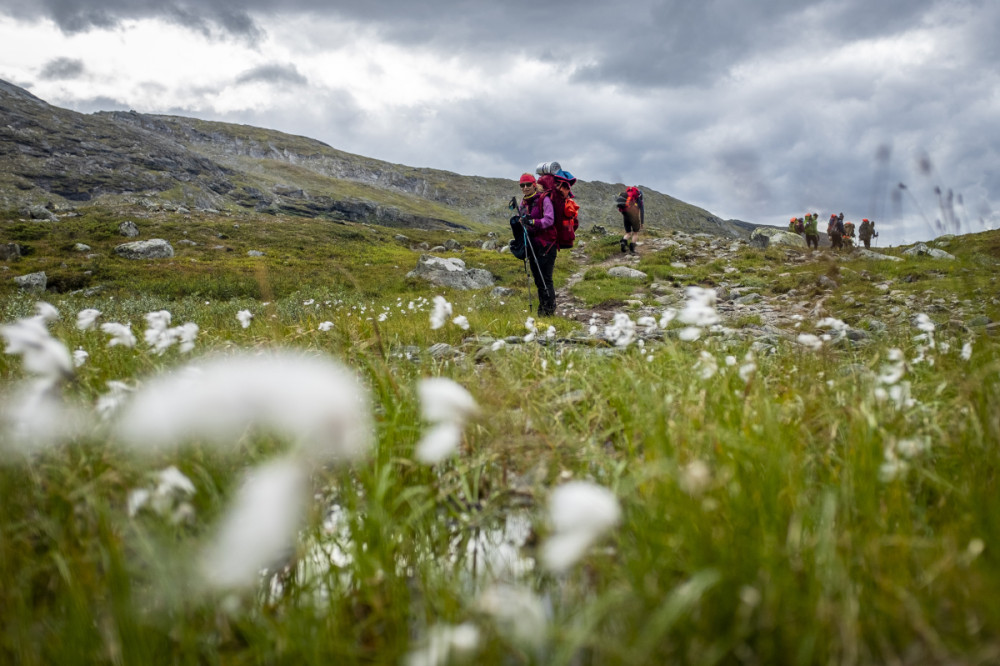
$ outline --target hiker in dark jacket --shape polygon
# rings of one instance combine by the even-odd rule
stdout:
[[[832,249],[841,249],[843,246],[842,242],[843,232],[843,227],[842,216],[838,219],[837,215],[831,214],[829,223],[828,224],[827,233],[830,240]]]
[[[871,238],[878,235],[874,233],[874,222],[870,221],[865,217],[859,227],[858,234],[859,239],[864,243],[865,248],[870,248]]]
[[[620,242],[621,251],[635,254],[636,242],[638,238],[638,234],[644,223],[644,206],[642,193],[636,186],[631,186],[617,196],[616,203],[618,211],[622,214],[625,233]]]
[[[804,224],[804,230],[807,243],[807,247],[811,247],[818,250],[819,235],[818,228],[818,213],[813,213],[806,216]]]
[[[554,205],[561,205],[562,201],[555,201],[556,182],[552,175],[543,175],[537,180],[530,174],[525,173],[520,180],[523,197],[519,208],[521,223],[528,233],[527,259],[537,289],[539,302],[538,316],[550,316],[555,314],[555,292],[553,280],[553,273],[557,250]]]

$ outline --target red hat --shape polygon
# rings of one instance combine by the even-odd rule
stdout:
[[[525,173],[520,177],[519,184],[528,183],[535,183],[536,181],[535,177],[529,173]]]

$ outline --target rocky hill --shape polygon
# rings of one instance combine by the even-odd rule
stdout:
[[[57,211],[97,203],[151,208],[249,211],[347,221],[358,221],[403,228],[482,230],[506,225],[506,204],[516,189],[512,180],[461,175],[445,171],[394,164],[340,151],[316,140],[267,129],[181,117],[122,112],[83,114],[53,106],[18,87],[0,80],[0,210],[22,210],[41,205]],[[702,209],[644,187],[649,228],[747,238],[755,224],[722,219]],[[613,203],[620,185],[581,180],[575,188],[585,227],[600,225],[615,228],[621,224]]]

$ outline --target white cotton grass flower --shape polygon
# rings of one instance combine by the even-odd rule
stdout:
[[[490,619],[500,634],[518,645],[529,647],[539,647],[543,644],[548,630],[549,618],[544,604],[540,598],[529,589],[498,583],[485,589],[477,599],[473,608]]]
[[[78,348],[72,352],[73,365],[76,368],[82,367],[86,362],[89,358],[89,353],[82,348]]]
[[[133,348],[136,344],[137,340],[132,332],[130,325],[113,322],[108,322],[100,325],[101,331],[112,337],[108,343],[108,347],[122,346],[128,348]]]
[[[557,331],[555,327],[550,325],[547,329],[545,336],[547,340],[554,340],[557,334]]]
[[[428,378],[420,381],[417,387],[422,419],[433,426],[422,436],[415,449],[415,459],[426,464],[436,464],[454,454],[460,445],[464,424],[479,411],[476,401],[466,389],[452,380],[445,378]]]
[[[680,340],[688,342],[697,340],[702,335],[702,328],[691,326],[683,328],[679,331],[678,336]]]
[[[929,451],[930,449],[930,442],[928,438],[924,437],[915,437],[899,440],[896,442],[894,447],[896,452],[902,457],[906,459],[913,459]]]
[[[654,317],[648,316],[644,316],[636,319],[636,325],[644,328],[647,334],[653,334],[657,329],[657,321]]]
[[[715,289],[690,286],[686,289],[687,300],[684,307],[677,316],[678,320],[682,323],[701,328],[706,328],[719,323],[721,319],[716,309],[716,303],[717,297]]]
[[[245,329],[249,327],[254,317],[254,316],[250,310],[245,309],[237,312],[236,317],[242,328]]]
[[[453,313],[452,305],[442,296],[435,296],[433,300],[433,308],[430,317],[430,325],[432,330],[437,330],[444,326]]]
[[[89,308],[80,311],[77,315],[77,321],[76,325],[78,329],[84,331],[91,330],[95,327],[97,319],[99,318],[102,313],[96,309]]]
[[[541,558],[545,568],[556,573],[565,572],[583,556],[592,544],[621,520],[621,510],[618,500],[610,490],[587,481],[571,481],[556,488],[549,497],[548,512],[553,532],[542,545]]]
[[[74,373],[72,357],[63,343],[51,335],[42,316],[16,320],[13,324],[0,326],[0,335],[6,342],[5,352],[9,354],[20,355],[26,372],[53,382],[72,377]]]
[[[915,327],[922,332],[929,334],[933,334],[937,328],[928,315],[924,313],[921,313],[916,315],[914,322]]]
[[[407,654],[404,662],[405,666],[447,666],[454,663],[462,663],[472,658],[478,648],[480,641],[480,631],[474,624],[467,622],[459,625],[449,625],[439,624],[429,629],[425,644],[421,647]]]
[[[124,382],[116,380],[107,381],[108,392],[98,397],[95,408],[100,418],[106,420],[115,415],[128,398],[133,393],[133,388]]]
[[[738,372],[739,376],[743,382],[748,383],[752,378],[756,372],[757,366],[752,352],[748,352],[744,358],[744,362],[740,366]]]
[[[212,588],[225,590],[254,587],[268,568],[280,566],[293,551],[296,537],[304,519],[307,502],[311,494],[306,469],[299,461],[286,458],[269,462],[252,470],[242,484],[213,541],[201,555],[200,570],[205,583]]]
[[[467,330],[471,327],[466,316],[462,315],[457,315],[451,322],[463,330]]]
[[[961,350],[960,354],[960,358],[965,361],[970,360],[972,353],[972,346],[971,342],[965,342]]]
[[[710,467],[704,461],[696,459],[690,462],[680,469],[679,485],[684,492],[693,497],[699,496],[710,487],[712,480],[712,475]]]
[[[368,392],[354,375],[328,357],[279,351],[263,354],[210,357],[147,381],[126,406],[115,431],[122,441],[138,450],[157,450],[178,446],[191,439],[203,439],[221,446],[235,446],[249,428],[254,426],[286,436],[297,445],[297,453],[310,461],[335,462],[357,459],[368,451],[373,437]]]
[[[319,331],[323,332],[327,332],[331,330],[334,326],[333,322],[329,321],[325,321],[320,323],[317,327]]]
[[[195,344],[195,340],[200,329],[196,323],[188,322],[179,327],[179,342],[180,340],[179,351],[182,353],[188,353],[194,349]]]
[[[129,493],[127,504],[129,517],[135,517],[141,509],[147,508],[156,514],[167,519],[173,524],[179,524],[194,518],[194,508],[187,500],[196,494],[196,488],[189,478],[173,465],[155,473],[155,484],[153,488],[137,488]]]
[[[48,302],[42,301],[36,302],[36,317],[46,324],[59,320],[61,316],[57,308]]]
[[[708,380],[718,372],[718,364],[716,358],[709,352],[702,350],[699,354],[699,359],[696,363],[694,369],[702,380]]]
[[[894,385],[902,379],[906,372],[906,365],[905,356],[901,350],[894,348],[887,351],[887,363],[883,365],[877,380],[880,384],[887,385]]]
[[[506,346],[506,341],[501,339],[502,340],[497,340],[492,343],[491,347],[491,351],[498,351]]]
[[[816,351],[820,350],[824,344],[821,338],[812,334],[802,333],[797,336],[796,341],[799,344],[811,350]]]
[[[677,310],[671,308],[667,308],[662,314],[658,324],[661,329],[666,329],[671,322],[676,318],[678,314]]]
[[[908,462],[898,457],[890,447],[885,450],[884,460],[879,470],[879,479],[886,483],[905,478],[910,466]]]
[[[29,455],[35,452],[55,447],[71,440],[91,428],[91,419],[87,413],[65,402],[60,385],[47,376],[22,382],[11,392],[0,396],[0,453]]]
[[[636,325],[628,315],[624,313],[615,313],[613,320],[611,325],[605,327],[604,334],[604,338],[612,342],[618,347],[625,347],[632,343],[636,337]]]

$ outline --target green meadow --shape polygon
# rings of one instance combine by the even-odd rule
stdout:
[[[791,291],[824,302],[828,315],[865,336],[843,336],[808,318],[788,336],[762,332],[759,315],[734,315],[686,340],[683,321],[666,318],[629,344],[615,345],[579,321],[556,317],[530,321],[525,267],[508,254],[478,249],[485,234],[434,232],[283,218],[156,214],[136,221],[146,238],[169,238],[177,256],[138,263],[114,256],[120,214],[95,208],[53,225],[0,218],[0,240],[27,248],[3,275],[47,271],[50,288],[43,294],[22,292],[7,278],[0,287],[0,327],[33,317],[41,300],[60,313],[43,328],[81,362],[48,389],[59,409],[44,414],[60,433],[43,438],[30,403],[40,373],[19,353],[0,354],[4,410],[0,451],[0,663],[39,664],[983,664],[1000,662],[1000,347],[989,323],[1000,319],[1000,233],[961,235],[948,248],[956,260],[789,262],[785,251],[740,248],[731,278],[774,298]],[[254,471],[302,452],[296,431],[252,423],[222,443],[199,431],[160,447],[124,442],[117,421],[157,380],[205,358],[251,357],[287,351],[343,366],[368,395],[367,448],[353,460],[326,459],[303,466],[304,510],[287,547],[246,586],[219,587],[199,566]],[[617,238],[583,238],[588,258],[581,264],[559,255],[556,286],[583,270],[573,292],[584,308],[630,314],[626,300],[654,303],[653,282],[712,288],[725,276],[723,261],[691,263],[681,278],[670,262],[686,259],[678,248],[640,257],[647,280],[614,281],[598,263],[616,254]],[[621,512],[563,570],[547,566],[544,551],[563,530],[549,503],[558,487],[581,481],[611,492]],[[425,463],[416,451],[432,427],[420,394],[421,381],[445,377],[469,392],[477,410],[461,421],[458,447],[441,462]],[[463,244],[462,261],[493,273],[510,295],[444,290],[406,276],[422,252],[411,245],[438,245],[451,237]],[[197,324],[193,349],[153,348],[144,337],[148,313],[166,310],[173,326]],[[115,344],[100,323],[128,324],[137,339],[134,346]],[[264,392],[278,403],[294,389],[279,372]],[[96,328],[80,329],[76,315],[87,308],[101,311]],[[450,304],[451,313],[432,329],[436,296]],[[831,294],[816,285],[821,274],[839,281]],[[171,467],[191,484],[164,484]]]

